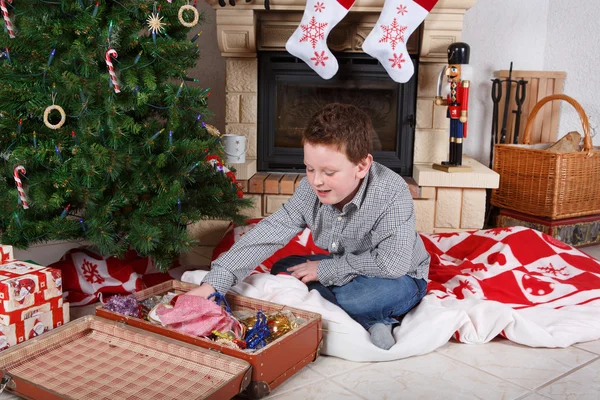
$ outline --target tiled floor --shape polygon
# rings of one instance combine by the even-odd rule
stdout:
[[[503,339],[498,339],[482,345],[469,345],[451,342],[431,353],[422,356],[388,362],[370,363],[357,363],[323,355],[275,390],[267,399],[296,399],[300,400],[321,399],[364,399],[368,400],[387,399],[525,399],[532,400],[553,399],[560,400],[586,399],[595,400],[600,399],[600,340],[576,345],[565,349],[534,348],[518,345]],[[600,245],[581,249],[600,260]],[[14,396],[3,394],[0,399],[14,399]]]
[[[332,357],[322,356],[273,392],[267,399],[369,399],[529,399],[534,400],[549,399],[600,399],[600,341],[581,344],[565,349],[539,349],[516,345],[506,340],[495,340],[484,345],[468,345],[452,342],[429,354],[396,361],[373,363],[355,363]]]

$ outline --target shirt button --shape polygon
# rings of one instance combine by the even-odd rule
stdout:
[[[329,281],[328,283],[330,286],[333,285],[333,281]]]
[[[340,221],[342,220],[342,216],[338,216],[337,220]]]
[[[337,245],[334,241],[331,245],[332,249],[336,249],[337,247]]]

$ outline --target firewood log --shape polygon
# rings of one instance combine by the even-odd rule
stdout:
[[[561,153],[575,152],[581,150],[580,144],[581,140],[581,134],[575,131],[572,131],[567,134],[549,147],[546,151],[550,152]]]

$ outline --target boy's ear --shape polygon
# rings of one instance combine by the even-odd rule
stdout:
[[[367,156],[360,161],[357,165],[358,168],[356,176],[357,179],[361,179],[365,177],[367,174],[373,161],[373,156],[369,153]]]

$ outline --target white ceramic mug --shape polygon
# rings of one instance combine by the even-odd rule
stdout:
[[[247,140],[245,136],[240,135],[228,134],[224,134],[221,138],[223,145],[227,164],[238,164],[245,163],[245,157],[247,150],[246,144]]]

